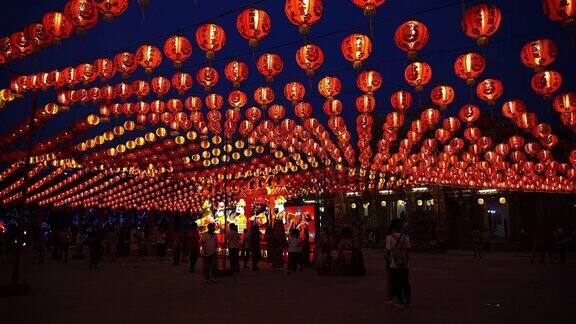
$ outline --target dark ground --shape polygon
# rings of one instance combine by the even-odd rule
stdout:
[[[234,277],[220,278],[217,284],[204,284],[199,274],[188,274],[186,264],[174,268],[167,262],[146,261],[141,263],[142,269],[125,269],[122,262],[101,264],[100,270],[88,270],[88,260],[74,260],[67,264],[50,263],[39,266],[24,262],[23,279],[32,285],[32,291],[28,296],[0,298],[0,323],[249,323],[476,323],[574,323],[576,312],[576,264],[531,264],[526,256],[508,253],[493,254],[482,260],[474,260],[466,254],[436,255],[415,255],[412,260],[413,305],[411,309],[399,309],[386,304],[385,274],[381,255],[368,250],[365,257],[368,273],[366,277],[320,277],[312,269],[293,275],[266,269],[259,272],[245,271]],[[0,282],[6,282],[10,267],[5,262],[0,265]]]

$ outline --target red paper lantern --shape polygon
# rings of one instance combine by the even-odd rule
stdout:
[[[88,63],[83,63],[85,64],[80,64],[76,69],[78,81],[82,81],[85,85],[90,83],[94,81],[98,75],[97,70],[93,65]]]
[[[143,45],[138,48],[135,56],[137,61],[139,65],[145,69],[146,73],[151,73],[153,69],[159,66],[162,60],[162,55],[159,49],[154,46],[150,45]]]
[[[265,107],[274,101],[275,97],[274,91],[269,87],[260,87],[255,90],[255,91],[253,96],[256,102],[262,106],[263,107]]]
[[[560,113],[576,112],[576,93],[572,92],[566,92],[568,93],[563,93],[555,97],[553,104],[554,110]]]
[[[443,128],[450,132],[456,132],[460,127],[460,120],[454,117],[447,117],[443,122]]]
[[[262,55],[258,58],[257,65],[257,69],[262,75],[266,77],[267,82],[271,82],[275,76],[276,76],[282,71],[283,67],[283,62],[280,56],[276,54],[271,53],[267,53]]]
[[[114,87],[114,90],[115,96],[119,97],[122,101],[124,101],[134,94],[131,86],[123,82],[118,84]]]
[[[136,58],[132,53],[127,52],[123,52],[118,54],[114,58],[114,62],[116,69],[122,73],[123,78],[127,78],[129,75],[135,71],[138,65]]]
[[[431,80],[432,74],[432,70],[430,66],[426,63],[420,62],[413,62],[405,68],[404,76],[406,81],[411,85],[415,87],[416,91],[422,91],[424,86]]]
[[[502,95],[503,91],[503,86],[501,81],[496,79],[486,79],[478,83],[477,87],[476,92],[479,98],[486,102],[490,105],[493,105],[496,100]]]
[[[75,68],[71,67],[68,67],[63,70],[62,71],[63,78],[70,88],[79,82]],[[34,83],[32,79],[30,81],[30,85],[34,85]],[[36,76],[31,76],[34,77]]]
[[[569,127],[573,127],[574,129],[572,130],[576,131],[576,121],[576,112],[566,112],[568,113],[563,113],[560,115],[561,119],[561,122],[565,125]]]
[[[205,90],[206,91],[210,91],[212,87],[216,85],[217,84],[219,80],[219,76],[217,70],[211,67],[203,67],[197,71],[196,78],[199,84],[203,86]]]
[[[310,117],[310,116],[312,112],[312,105],[306,102],[300,102],[294,106],[295,115],[300,118],[304,119]]]
[[[376,105],[376,101],[374,97],[370,95],[365,94],[356,98],[356,106],[357,110],[361,113],[370,113],[375,109]]]
[[[96,68],[97,74],[103,81],[107,80],[111,78],[115,75],[116,71],[116,67],[113,61],[109,59],[103,58],[105,59],[97,59],[94,64]]]
[[[303,45],[297,52],[296,55],[296,59],[297,63],[301,68],[305,70],[308,76],[314,75],[315,70],[316,70],[322,65],[324,60],[324,56],[323,52],[320,47],[313,44]]]
[[[502,16],[498,7],[494,5],[481,3],[472,6],[465,11],[462,18],[462,27],[465,34],[470,37],[477,40],[478,46],[483,46],[488,42],[488,38],[498,31],[502,20]]]
[[[421,114],[421,120],[423,120],[429,127],[433,127],[435,125],[439,122],[441,116],[440,111],[436,110],[436,109],[429,108],[424,110]]]
[[[462,79],[466,80],[469,85],[474,83],[474,79],[478,77],[485,69],[485,60],[483,56],[479,54],[475,53],[468,53],[458,57],[454,64],[454,70],[457,76]]]
[[[521,100],[517,99],[515,99],[504,103],[502,107],[502,112],[504,116],[510,119],[516,119],[521,114],[526,111],[526,107],[525,103]]]
[[[290,82],[285,85],[284,90],[284,94],[286,98],[287,99],[291,101],[293,105],[295,105],[303,99],[305,95],[305,89],[304,85],[298,82]]]
[[[516,119],[516,123],[519,128],[526,129],[530,129],[534,127],[537,123],[537,118],[536,114],[528,112],[524,112],[519,115]]]
[[[181,100],[176,98],[171,98],[173,99],[169,99],[166,103],[166,107],[170,112],[175,113],[181,112],[183,107],[183,104]]]
[[[239,90],[235,90],[231,92],[230,91],[228,98],[228,103],[234,108],[241,108],[245,105],[246,105],[248,99],[246,94],[243,92]]]
[[[532,78],[531,82],[531,86],[534,92],[547,98],[554,94],[561,86],[562,82],[562,78],[561,74],[553,70],[549,70],[536,73]]]
[[[395,130],[402,126],[404,124],[405,118],[403,114],[402,113],[394,111],[386,115],[386,123],[387,125]]]
[[[480,108],[477,106],[471,104],[467,104],[467,105],[462,106],[459,111],[459,118],[464,122],[468,124],[470,124],[477,120],[480,116]]]
[[[225,46],[226,42],[226,35],[224,29],[217,25],[212,23],[208,23],[200,26],[196,32],[196,41],[198,45],[202,50],[206,52],[206,56],[209,60],[213,59],[216,52],[220,50]]]
[[[199,97],[193,96],[189,96],[185,101],[185,107],[189,110],[193,112],[199,111],[202,107],[202,101]]]
[[[240,83],[247,79],[248,75],[248,66],[244,62],[235,60],[228,63],[225,68],[225,76],[229,81],[233,83],[234,88],[238,88],[240,85]]]
[[[371,70],[367,70],[360,73],[357,78],[357,85],[360,90],[368,94],[371,94],[376,91],[381,87],[382,83],[382,78],[379,72]]]
[[[333,97],[338,95],[341,91],[342,87],[340,80],[336,77],[324,77],[319,81],[318,85],[318,89],[321,95],[328,99],[333,99]]]
[[[376,8],[380,6],[385,3],[386,0],[352,0],[353,3],[357,6],[363,9],[366,16],[370,16],[374,15]]]
[[[368,58],[371,52],[372,48],[372,44],[370,39],[368,36],[361,34],[353,34],[348,36],[342,41],[341,46],[341,50],[345,58],[349,61],[353,62],[353,67],[358,70],[361,66],[363,61]]]
[[[182,36],[170,36],[166,41],[164,45],[164,53],[170,60],[174,62],[174,66],[178,68],[182,67],[182,62],[188,59],[192,52],[192,46],[190,42],[186,37]]]
[[[255,47],[263,38],[267,36],[271,28],[271,21],[267,13],[263,10],[252,8],[248,8],[241,12],[237,18],[236,25],[237,29],[243,38],[248,39],[250,47]]]
[[[170,82],[167,78],[160,76],[152,79],[151,84],[153,92],[156,93],[158,98],[162,98],[164,94],[165,94],[169,91],[171,86]]]
[[[441,109],[445,109],[447,106],[453,102],[455,95],[454,89],[447,85],[441,85],[432,89],[431,94],[431,99],[434,104],[438,105]]]
[[[129,0],[94,0],[97,6],[99,11],[103,14],[106,21],[110,21],[114,17],[118,16],[125,12],[129,4]]]
[[[220,95],[215,93],[211,93],[205,98],[205,102],[207,107],[212,110],[217,110],[221,109],[224,103],[224,98]]]
[[[324,102],[323,106],[323,110],[325,114],[332,117],[340,115],[343,109],[343,106],[341,101],[337,99],[332,99],[334,100],[328,100]]]
[[[571,0],[543,0],[543,10],[545,15],[551,20],[560,22],[566,26],[570,26],[574,25],[576,14],[576,4]]]
[[[467,127],[464,131],[464,136],[468,141],[472,142],[477,140],[481,135],[481,133],[479,129],[475,127]]]
[[[247,109],[245,113],[246,117],[247,120],[251,122],[255,122],[259,120],[261,118],[262,114],[261,110],[259,108],[255,107],[251,107]]]
[[[413,101],[412,96],[409,92],[405,91],[395,91],[391,96],[390,100],[392,107],[400,112],[403,112],[411,107]]]
[[[417,56],[417,52],[421,50],[427,44],[429,37],[429,33],[428,29],[425,24],[414,20],[409,21],[405,22],[399,26],[395,33],[394,39],[398,47],[403,51],[407,52],[408,58],[411,59],[415,59]]]
[[[14,32],[10,37],[10,42],[16,51],[18,56],[25,56],[31,54],[35,49],[34,41],[29,35],[22,31]]]
[[[275,104],[276,105],[272,105],[268,110],[269,117],[275,122],[281,121],[279,120],[285,117],[285,110],[284,106]]]
[[[299,0],[287,0],[285,3],[285,13],[290,22],[298,27],[301,34],[308,34],[310,26],[317,22],[321,18],[322,14],[323,8],[322,0],[309,0],[305,1]]]
[[[70,21],[65,17],[65,15],[59,12],[51,12],[44,15],[42,21],[47,33],[53,37],[55,42],[59,43],[62,39],[67,38],[71,35],[74,27]]]
[[[557,48],[555,44],[552,40],[548,39],[539,39],[528,42],[522,49],[521,54],[521,60],[526,66],[537,70],[538,72],[553,62],[554,62],[557,56]]]
[[[64,9],[64,13],[71,23],[76,27],[79,32],[82,32],[87,29],[94,27],[98,22],[99,17],[99,13],[95,4],[92,0],[70,0],[66,5]]]
[[[35,46],[39,48],[48,46],[53,42],[54,38],[49,32],[48,34],[47,28],[41,23],[31,23],[26,29],[26,33],[28,34]]]
[[[442,143],[444,143],[449,140],[451,135],[450,131],[447,130],[443,128],[440,128],[435,130],[435,139],[441,142]]]
[[[174,74],[171,81],[172,83],[172,87],[177,90],[180,95],[182,95],[187,91],[192,88],[193,83],[193,79],[191,75],[187,73],[183,72],[179,72],[175,74]]]

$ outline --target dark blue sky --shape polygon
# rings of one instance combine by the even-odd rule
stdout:
[[[393,40],[394,31],[402,22],[414,18],[426,24],[430,31],[430,39],[425,49],[420,52],[419,59],[429,63],[433,69],[433,79],[422,94],[425,103],[433,86],[443,83],[451,84],[456,90],[456,101],[442,116],[456,115],[459,107],[470,100],[465,82],[454,76],[453,63],[457,56],[470,50],[483,52],[487,58],[487,66],[482,78],[491,77],[501,79],[506,90],[495,106],[497,118],[504,119],[499,110],[502,102],[519,97],[527,102],[529,110],[538,114],[540,120],[546,120],[553,124],[555,133],[568,140],[574,134],[559,122],[558,114],[549,108],[550,104],[532,92],[530,82],[533,71],[522,64],[519,56],[521,48],[528,40],[544,37],[553,39],[559,47],[559,57],[551,66],[563,74],[564,81],[561,91],[574,91],[576,60],[575,44],[570,33],[543,15],[541,0],[510,0],[490,1],[501,8],[503,20],[500,30],[485,48],[479,49],[474,40],[465,36],[460,25],[462,13],[461,2],[452,0],[389,0],[373,18],[373,52],[364,65],[378,70],[383,75],[384,85],[376,95],[378,104],[374,114],[384,115],[392,110],[389,99],[392,92],[401,89],[413,91],[403,78],[403,72],[408,62],[404,52],[397,48]],[[63,41],[61,46],[51,46],[27,57],[0,67],[0,88],[7,86],[11,75],[7,70],[25,74],[52,70],[94,61],[100,57],[110,57],[123,50],[135,51],[138,45],[149,42],[162,49],[165,38],[174,34],[183,34],[193,41],[196,27],[204,22],[213,21],[225,29],[228,39],[225,49],[217,54],[214,64],[221,74],[221,81],[214,90],[226,97],[232,86],[223,76],[223,67],[231,59],[245,60],[251,70],[249,78],[241,87],[251,98],[254,89],[264,84],[264,78],[257,72],[247,41],[240,36],[235,27],[236,17],[243,6],[251,5],[266,10],[272,19],[272,30],[256,50],[256,56],[269,50],[280,54],[284,60],[284,70],[272,85],[276,93],[276,101],[285,105],[289,117],[293,117],[291,106],[283,97],[282,88],[287,81],[299,81],[308,85],[305,73],[295,63],[294,54],[303,43],[303,38],[285,16],[283,1],[273,0],[250,1],[238,0],[209,1],[152,0],[142,13],[135,0],[132,0],[127,12],[110,23],[100,22],[95,28],[88,30],[84,36],[75,35]],[[323,48],[326,57],[325,62],[313,78],[313,88],[308,88],[306,99],[314,104],[314,115],[325,122],[326,118],[322,110],[323,97],[318,94],[316,85],[321,76],[330,75],[339,77],[343,83],[343,92],[339,97],[344,103],[348,129],[355,134],[355,97],[361,94],[356,85],[356,72],[340,53],[340,43],[345,36],[353,32],[369,33],[368,18],[349,0],[325,0],[323,17],[311,29],[309,40]],[[32,22],[39,21],[45,12],[62,9],[65,1],[20,0],[8,2],[0,13],[0,35],[8,35]],[[51,120],[39,134],[41,138],[67,127],[77,120],[97,111],[95,104],[75,107]],[[0,132],[4,132],[23,120],[30,110],[30,94],[23,100],[15,101],[0,112]],[[184,70],[194,75],[197,69],[207,63],[204,54],[194,42],[193,55],[184,65]],[[162,65],[151,74],[170,76],[176,71],[169,60],[164,58]],[[55,92],[49,91],[40,95],[40,104],[55,101]],[[204,97],[205,93],[195,82],[193,89],[186,94]],[[99,126],[94,132],[100,133],[112,127],[110,123]],[[141,69],[130,80],[147,78]],[[484,109],[489,109],[475,96],[472,101]],[[115,84],[121,81],[118,74],[109,84]],[[166,98],[177,96],[172,91]]]

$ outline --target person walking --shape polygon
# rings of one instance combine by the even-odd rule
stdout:
[[[252,270],[254,271],[258,271],[259,269],[258,263],[259,263],[261,255],[260,246],[260,232],[258,223],[251,226],[250,235],[250,250],[252,262]]]
[[[240,242],[240,237],[235,224],[230,224],[230,232],[227,238],[227,242],[230,258],[230,266],[232,271],[236,272],[240,272],[239,260]]]
[[[189,273],[195,273],[195,268],[197,260],[200,254],[200,238],[198,228],[196,223],[192,223],[191,227],[189,231],[187,241],[188,239],[189,255],[189,260],[190,264]]]
[[[474,226],[471,234],[474,253],[474,259],[478,258],[482,258],[482,232],[475,226]]]
[[[279,270],[283,268],[284,261],[283,257],[287,247],[286,235],[285,231],[284,226],[281,219],[276,219],[272,228],[270,235],[268,235],[268,247],[269,257],[272,263],[272,267]]]
[[[207,227],[208,231],[203,235],[200,241],[201,246],[202,250],[203,260],[203,267],[204,281],[205,283],[212,282],[216,282],[215,278],[216,264],[216,260],[217,240],[215,232],[215,227],[214,223],[210,223]]]
[[[310,236],[309,231],[307,225],[304,229],[303,233],[302,248],[302,254],[301,267],[304,268],[308,268],[310,264],[310,244],[309,240]]]
[[[174,233],[173,238],[173,246],[172,250],[173,260],[172,266],[179,266],[181,257],[182,247],[182,234],[180,230],[176,230]]]
[[[402,224],[400,220],[394,219],[392,226],[392,233],[386,237],[386,253],[390,271],[391,285],[391,298],[389,301],[390,304],[401,307],[409,307],[411,300],[411,288],[409,280],[409,255],[411,246],[410,237],[402,229]]]
[[[244,229],[243,234],[242,244],[242,248],[243,262],[244,268],[248,268],[248,262],[250,258],[250,236],[248,232],[248,229]]]
[[[290,236],[288,240],[288,274],[296,271],[299,262],[302,257],[301,255],[302,249],[302,244],[300,240],[299,233],[298,229],[291,229]]]

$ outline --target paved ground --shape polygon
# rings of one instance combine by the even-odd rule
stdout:
[[[235,277],[221,278],[217,284],[204,284],[199,274],[189,274],[185,266],[173,267],[167,262],[143,261],[141,269],[123,269],[120,263],[104,263],[99,270],[88,270],[87,260],[75,260],[68,264],[49,263],[41,266],[25,263],[23,278],[32,285],[32,294],[20,297],[0,298],[0,323],[268,323],[414,323],[573,323],[576,316],[576,263],[564,265],[550,264],[530,264],[528,259],[518,255],[496,254],[482,260],[476,260],[464,255],[417,255],[413,257],[411,278],[414,292],[412,309],[398,309],[386,304],[384,270],[380,254],[368,251],[366,257],[368,274],[364,277],[319,277],[311,270],[292,275],[265,269],[259,272],[245,271]],[[9,266],[4,263],[0,265],[0,283],[6,280]]]

